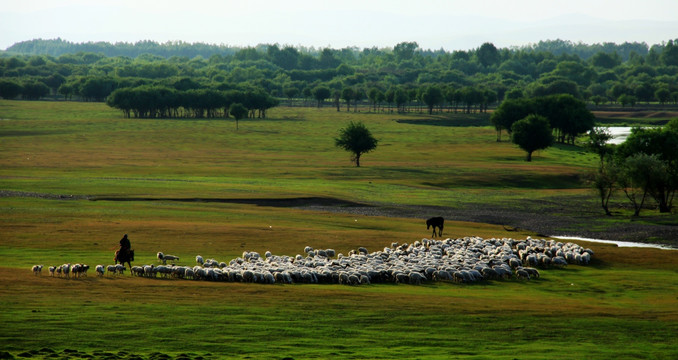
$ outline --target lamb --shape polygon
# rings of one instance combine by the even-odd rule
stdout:
[[[204,264],[204,260],[202,256],[201,255],[197,255],[196,258],[196,263],[201,264],[199,265],[203,265]]]
[[[528,271],[527,271],[523,268],[520,268],[516,269],[516,275],[519,279],[523,279],[530,280],[530,276]]]
[[[87,272],[89,268],[89,265],[83,264],[74,264],[71,271],[75,277],[83,276],[87,276]]]
[[[267,284],[274,284],[275,282],[275,278],[273,274],[269,272],[268,272],[264,274],[263,275],[263,282]]]
[[[194,267],[193,270],[194,271],[193,278],[196,279],[205,279],[206,277],[206,269],[204,268],[198,267]]]
[[[580,262],[578,262],[582,265],[588,265],[590,262],[591,256],[589,252],[583,252],[585,253],[581,254]]]
[[[117,269],[116,265],[109,265],[106,267],[106,271],[110,274],[116,274],[117,270]]]
[[[317,256],[326,258],[327,256],[328,258],[327,254],[325,250],[319,250],[321,249],[315,251],[315,252]]]
[[[420,273],[416,272],[410,272],[409,275],[409,283],[413,285],[421,285],[422,281],[426,281],[426,277]]]
[[[558,256],[556,256],[551,259],[551,265],[554,266],[559,267],[563,267],[567,265],[568,264],[564,257]]]
[[[147,265],[143,267],[144,272],[144,276],[149,277],[155,277],[154,265]]]
[[[95,270],[98,276],[103,276],[105,271],[104,266],[102,265],[96,265]]]
[[[530,276],[530,278],[539,278],[540,276],[540,274],[538,270],[534,268],[529,267],[525,267],[524,270],[527,271]]]
[[[204,263],[204,267],[210,268],[211,267],[218,267],[219,263],[214,259],[206,259]]]
[[[34,275],[41,275],[41,271],[43,267],[43,265],[34,265],[32,268],[32,273],[33,271]]]
[[[62,273],[67,277],[70,277],[69,273],[70,273],[71,268],[71,264],[69,263],[61,265],[61,269]]]
[[[74,277],[79,277],[81,270],[81,265],[79,264],[74,264],[71,269],[71,273],[72,272]]]
[[[117,273],[121,275],[123,275],[125,270],[126,270],[125,266],[121,264],[116,264],[118,265],[115,265]]]
[[[164,265],[160,265],[160,266],[155,267],[155,271],[160,274],[161,277],[166,278],[168,277],[171,272],[171,271],[170,267]]]
[[[48,268],[50,275],[50,276],[54,277],[56,269],[56,266],[51,266]]]
[[[516,268],[521,266],[521,263],[519,259],[517,258],[511,258],[510,257],[509,262],[510,267],[515,269]]]
[[[441,281],[445,280],[448,281],[452,281],[453,279],[451,275],[448,271],[442,270],[438,270],[433,273],[432,278],[435,281]]]
[[[500,277],[499,273],[493,269],[488,267],[484,267],[481,271],[482,274],[484,278],[489,279],[499,279]]]
[[[356,285],[360,284],[360,279],[357,275],[353,274],[350,274],[348,277],[348,284],[351,285]]]
[[[131,274],[133,276],[140,276],[138,277],[144,276],[144,268],[140,266],[132,266],[131,270],[130,268]]]

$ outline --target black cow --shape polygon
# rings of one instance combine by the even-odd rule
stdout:
[[[435,237],[436,235],[436,227],[439,228],[438,236],[442,236],[442,233],[444,225],[444,218],[442,217],[434,217],[432,218],[431,218],[426,221],[427,229],[427,230],[431,227],[433,227],[433,231],[432,236]]]

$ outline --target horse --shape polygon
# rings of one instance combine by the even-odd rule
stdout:
[[[124,266],[124,263],[128,263],[129,269],[131,269],[131,263],[134,259],[134,250],[130,249],[126,251],[122,251],[122,249],[117,251],[116,250],[114,260],[116,264],[119,263]]]
[[[427,230],[431,227],[433,227],[433,231],[432,236],[435,237],[436,235],[436,227],[439,228],[438,235],[438,236],[442,236],[442,233],[444,225],[444,218],[442,217],[435,217],[431,218],[426,221],[427,229]]]

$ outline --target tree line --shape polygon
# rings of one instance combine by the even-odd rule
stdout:
[[[56,57],[64,54],[87,53],[100,53],[108,57],[123,56],[134,58],[143,54],[149,54],[168,58],[172,56],[180,56],[192,58],[196,56],[208,58],[214,55],[228,56],[244,49],[243,47],[223,45],[209,44],[198,42],[192,43],[181,41],[168,41],[163,43],[147,40],[138,41],[133,43],[127,42],[89,42],[77,43],[58,38],[54,39],[35,39],[18,42],[7,48],[6,52],[15,54],[32,55],[48,55]],[[557,56],[564,54],[575,55],[585,60],[599,52],[610,53],[617,53],[624,62],[634,54],[645,56],[651,51],[657,51],[644,42],[626,42],[619,44],[609,42],[588,44],[557,39],[555,40],[543,40],[536,43],[519,47],[512,47],[511,50],[526,50],[551,53]],[[323,49],[299,47],[300,52],[312,55],[318,55]],[[435,56],[445,52],[441,50],[429,50],[419,49],[424,56]],[[348,46],[344,51],[355,52],[354,56],[359,55],[360,49]],[[266,51],[267,44],[258,44],[254,49]],[[406,50],[410,43],[401,43],[399,50]]]
[[[144,85],[137,87],[126,87],[117,89],[110,94],[107,99],[107,104],[112,107],[120,109],[127,118],[133,117],[138,118],[208,118],[229,117],[234,104],[244,107],[248,112],[250,118],[258,117],[265,118],[267,109],[277,106],[279,101],[260,89],[243,91],[237,90],[200,89],[178,90],[174,88],[159,86]],[[236,119],[241,118],[241,114],[232,114]]]
[[[0,52],[0,98],[38,99],[50,96],[88,101],[103,101],[117,88],[147,85],[170,86],[183,81],[193,89],[260,89],[281,100],[301,100],[303,105],[314,99],[320,107],[329,100],[335,107],[339,104],[354,110],[357,103],[370,104],[372,109],[407,111],[417,106],[430,112],[451,108],[468,112],[481,111],[506,99],[542,97],[557,94],[569,94],[590,104],[612,104],[627,106],[651,102],[670,104],[678,102],[678,46],[671,39],[666,43],[649,47],[645,44],[595,45],[574,44],[561,41],[542,42],[528,47],[498,49],[491,42],[467,51],[424,50],[415,42],[402,42],[391,48],[376,48],[312,49],[272,44],[218,51],[201,55],[184,55],[179,49],[190,45],[185,43],[162,44],[144,42],[133,45],[150,51],[130,56],[95,50],[48,55],[49,41],[35,41]],[[20,50],[38,52],[41,45],[45,51],[38,55],[25,55],[14,52]],[[64,41],[56,41],[56,45],[78,50]],[[111,48],[127,48],[131,44],[107,44]],[[153,54],[153,48],[164,48],[162,55]]]

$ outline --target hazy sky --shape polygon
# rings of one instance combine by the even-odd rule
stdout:
[[[39,38],[48,39],[60,38],[75,42],[99,41],[116,42],[135,42],[140,40],[200,42],[236,46],[254,46],[261,43],[277,43],[284,45],[342,48],[347,46],[366,47],[392,47],[402,41],[415,41],[424,49],[466,50],[478,47],[487,40],[499,47],[519,46],[544,40],[560,39],[588,43],[636,41],[651,45],[678,38],[678,0],[459,0],[386,0],[337,0],[333,1],[311,0],[170,0],[158,1],[136,0],[14,0],[0,4],[0,49],[5,49],[17,42]]]

